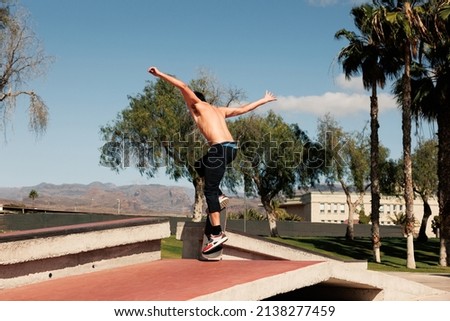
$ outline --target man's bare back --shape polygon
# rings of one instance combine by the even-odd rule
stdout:
[[[226,116],[226,111],[222,110],[223,108],[219,107],[215,107],[205,102],[201,101],[189,108],[194,119],[200,131],[208,142],[211,145],[224,142],[230,142],[234,140],[228,128],[225,120]]]

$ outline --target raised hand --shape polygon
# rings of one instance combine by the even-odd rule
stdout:
[[[265,99],[268,103],[269,102],[277,100],[276,96],[272,93],[268,91],[267,90],[264,97],[264,101]]]
[[[150,67],[148,70],[149,73],[155,76],[158,76],[160,72],[159,71],[156,67]]]

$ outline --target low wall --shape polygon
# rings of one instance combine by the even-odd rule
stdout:
[[[346,233],[347,224],[320,223],[289,221],[277,221],[277,228],[280,235],[284,237],[314,237],[319,236],[344,237]],[[256,220],[228,219],[227,224],[227,230],[231,230],[249,235],[270,236],[269,224],[267,220],[262,221]],[[380,225],[380,231],[381,237],[403,237],[402,226],[392,226]],[[355,224],[354,229],[355,237],[371,237],[371,224]],[[179,222],[192,222],[191,218],[169,217],[171,225],[171,234],[175,235],[177,228]]]
[[[282,221],[277,221],[277,227],[278,231],[281,236],[290,237],[314,237],[319,236],[344,237],[346,233],[347,224],[320,223],[312,222]],[[261,235],[268,236],[270,233],[268,221],[261,221],[227,220],[227,229],[247,233],[254,235]],[[380,226],[380,233],[382,237],[403,237],[401,226],[386,226]],[[355,224],[354,229],[355,237],[371,237],[371,224]]]
[[[227,230],[226,234],[229,238],[223,250],[223,259],[271,260],[283,260],[306,261],[331,261],[340,262],[340,261],[326,255],[321,255],[304,249],[300,249],[296,247],[271,241],[265,238],[234,231]],[[182,259],[200,259],[201,245],[203,238],[203,227],[204,223],[198,222],[178,222],[176,237],[179,240],[183,241],[182,254]],[[363,269],[367,269],[367,261],[351,261],[353,268]]]
[[[90,223],[0,234],[0,288],[9,288],[18,286],[66,276],[86,273],[121,266],[161,259],[161,239],[170,236],[170,225],[168,220],[149,218],[133,218],[104,222]]]

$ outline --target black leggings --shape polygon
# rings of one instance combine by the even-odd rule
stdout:
[[[230,164],[235,158],[237,154],[237,144],[234,142],[225,142],[213,145],[212,145],[204,156],[196,162],[195,167],[198,174],[205,179],[204,193],[209,213],[219,212],[220,210],[219,196],[223,194],[219,187],[226,170],[228,164]]]

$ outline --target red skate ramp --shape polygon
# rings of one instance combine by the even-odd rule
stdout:
[[[11,289],[0,290],[0,300],[19,301],[122,301],[136,300],[140,301],[159,300],[168,301],[191,300],[259,300],[281,293],[288,292],[311,282],[311,277],[301,279],[302,275],[314,275],[317,283],[319,277],[317,268],[320,268],[321,262],[277,261],[264,260],[260,261],[228,260],[217,262],[204,262],[196,260],[162,260],[85,274],[47,281]],[[316,272],[310,270],[315,267]]]

